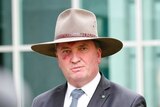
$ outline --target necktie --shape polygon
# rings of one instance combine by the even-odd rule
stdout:
[[[84,91],[80,89],[76,89],[74,90],[73,90],[71,94],[72,98],[72,101],[70,107],[77,107],[78,100],[84,93]]]

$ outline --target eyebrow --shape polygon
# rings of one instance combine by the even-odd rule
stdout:
[[[60,50],[69,49],[70,49],[70,48],[66,46],[62,46],[64,47],[59,48]]]

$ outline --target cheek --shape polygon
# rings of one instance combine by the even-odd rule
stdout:
[[[66,60],[68,56],[69,55],[62,55],[62,60]]]
[[[60,60],[58,58],[58,62],[59,68],[60,68],[64,75],[66,75],[67,68],[68,68],[66,63],[64,62],[66,61]]]
[[[87,65],[91,66],[89,67],[94,67],[100,63],[101,59],[96,56],[98,55],[92,55],[94,54],[90,55],[90,57],[86,58],[85,59],[88,64]],[[88,59],[88,60],[87,61],[87,59]]]

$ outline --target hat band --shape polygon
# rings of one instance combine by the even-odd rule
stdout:
[[[57,36],[56,37],[55,39],[67,38],[78,37],[98,37],[96,35],[87,33],[74,33],[70,34],[61,34]]]

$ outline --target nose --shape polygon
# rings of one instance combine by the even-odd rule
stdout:
[[[80,62],[80,57],[75,53],[73,53],[71,59],[71,63],[76,64]]]

